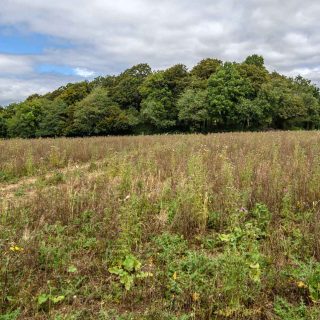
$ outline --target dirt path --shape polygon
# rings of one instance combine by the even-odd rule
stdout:
[[[23,193],[30,193],[32,189],[41,177],[44,181],[54,177],[55,174],[59,174],[73,173],[78,170],[88,171],[90,164],[86,163],[87,164],[70,166],[42,175],[34,176],[25,178],[21,178],[18,182],[10,184],[0,184],[0,201],[5,198],[8,199],[13,197],[19,190],[23,189]],[[100,161],[94,164],[97,165],[101,165],[102,161]]]
[[[13,192],[19,189],[20,188],[25,186],[34,184],[39,178],[39,175],[38,177],[24,178],[18,182],[17,183],[9,184],[2,186],[0,186],[0,195],[10,192]]]

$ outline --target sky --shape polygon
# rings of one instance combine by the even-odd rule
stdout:
[[[202,59],[209,57],[218,58],[225,61],[243,61],[248,55],[256,53],[264,56],[266,65],[270,71],[276,70],[289,76],[301,75],[320,85],[320,0],[314,0],[174,0],[57,0],[53,1],[33,0],[0,0],[0,105],[5,105],[22,100],[34,93],[42,94],[55,89],[66,83],[92,79],[96,76],[119,73],[138,63],[149,63],[153,69],[162,69],[181,62],[190,68]]]

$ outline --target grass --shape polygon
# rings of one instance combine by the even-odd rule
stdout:
[[[205,135],[188,135],[29,140],[0,140],[0,319],[114,319],[121,320],[138,319],[173,320],[204,319],[320,319],[320,313],[320,132],[269,132],[265,133],[236,133]]]

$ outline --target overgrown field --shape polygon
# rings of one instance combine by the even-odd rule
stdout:
[[[69,320],[73,319],[162,320],[213,319],[320,319],[320,132],[270,132],[266,133],[236,133],[205,135],[183,135],[43,140],[0,140],[0,319],[40,319]]]

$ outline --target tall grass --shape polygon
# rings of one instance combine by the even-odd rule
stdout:
[[[0,168],[3,179],[0,189],[0,243],[1,251],[0,306],[4,319],[243,319],[320,319],[320,281],[320,210],[320,132],[269,132],[265,133],[239,133],[204,135],[184,135],[43,140],[16,140],[0,141]],[[59,172],[49,173],[54,169],[63,169]]]

